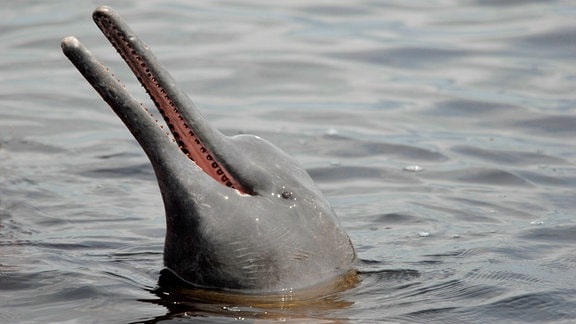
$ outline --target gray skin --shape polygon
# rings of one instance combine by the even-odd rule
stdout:
[[[127,63],[147,91],[169,126],[172,138],[157,123],[138,101],[131,96],[120,82],[73,36],[63,38],[61,45],[64,53],[121,119],[145,151],[154,169],[164,201],[167,226],[164,254],[164,265],[183,280],[197,287],[253,293],[273,293],[297,290],[335,281],[353,273],[353,264],[356,258],[352,243],[340,225],[331,207],[308,174],[293,158],[260,137],[249,135],[227,137],[210,125],[184,92],[175,86],[175,82],[146,46],[111,8],[102,5],[93,12],[93,19]]]

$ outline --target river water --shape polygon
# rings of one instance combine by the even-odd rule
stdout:
[[[576,5],[569,1],[320,1],[226,1],[192,2],[182,1],[109,1],[153,50],[212,123],[227,134],[250,133],[264,137],[300,160],[325,193],[358,250],[360,278],[355,287],[314,300],[287,302],[265,307],[247,302],[208,302],[159,290],[164,232],[163,206],[151,166],[130,133],[60,52],[60,38],[73,34],[110,67],[135,95],[149,107],[150,100],[91,20],[91,12],[99,3],[87,1],[13,2],[2,7],[0,23],[0,323],[121,323],[202,320],[208,323],[284,321],[298,323],[442,322],[449,323],[574,322],[576,316]]]

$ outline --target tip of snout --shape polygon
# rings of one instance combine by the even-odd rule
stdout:
[[[80,42],[76,37],[72,36],[67,36],[62,39],[61,43],[61,47],[62,49],[65,53],[78,48],[82,46]]]
[[[94,19],[96,19],[100,17],[109,16],[110,16],[115,13],[114,12],[112,8],[106,5],[101,5],[94,10],[92,15]]]
[[[106,5],[100,5],[102,6],[98,6],[94,11],[94,13],[99,12],[104,13],[111,12],[112,10],[112,8]]]

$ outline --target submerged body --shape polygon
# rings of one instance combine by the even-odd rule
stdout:
[[[92,54],[75,37],[67,37],[62,42],[62,50],[122,120],[138,141],[148,156],[155,171],[164,202],[167,226],[164,257],[165,266],[184,281],[198,287],[258,293],[271,293],[297,290],[337,280],[353,272],[355,252],[349,238],[338,222],[332,209],[305,170],[292,158],[271,144],[256,136],[246,135],[227,137],[209,125],[184,92],[177,88],[174,81],[145,45],[116,13],[106,6],[95,9],[93,16],[96,23],[133,71],[152,99],[168,125],[173,138],[169,137],[143,108]]]

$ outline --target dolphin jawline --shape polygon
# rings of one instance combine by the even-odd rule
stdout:
[[[250,135],[225,136],[209,124],[185,93],[176,87],[176,83],[147,47],[112,9],[102,5],[93,12],[94,21],[129,66],[149,95],[166,122],[171,133],[161,128],[151,115],[99,61],[73,36],[65,37],[61,43],[62,51],[120,118],[146,153],[154,169],[163,200],[166,214],[166,235],[164,251],[164,265],[181,279],[195,287],[256,294],[300,290],[325,284],[354,283],[356,254],[350,239],[339,223],[330,205],[308,174],[293,158],[259,137]]]
[[[219,142],[226,139],[217,129],[210,127],[204,118],[184,92],[176,87],[174,80],[145,44],[131,29],[122,18],[107,6],[101,6],[94,11],[93,20],[131,69],[152,100],[165,121],[179,149],[187,156],[202,170],[216,181],[234,189],[243,194],[253,194],[251,188],[233,175],[234,171],[228,169],[230,165],[218,153]],[[74,37],[70,36],[61,41],[63,51],[84,76],[121,118],[145,150],[150,141],[150,136],[144,136],[138,132],[138,128],[142,128],[142,124],[135,124],[123,117],[128,113],[133,114],[142,109],[141,104],[129,94],[119,80],[113,79],[113,75]],[[152,119],[139,116],[138,120],[149,124]]]

